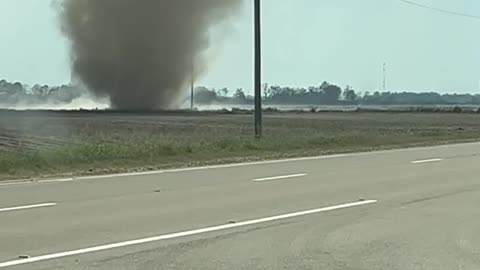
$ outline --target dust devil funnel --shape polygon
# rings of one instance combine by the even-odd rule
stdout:
[[[206,66],[204,55],[210,44],[210,31],[213,26],[225,22],[240,9],[243,0],[56,0],[59,8],[62,30],[71,43],[72,70],[75,76],[79,79],[97,96],[109,96],[113,109],[146,110],[171,108],[178,100],[184,87],[191,78],[205,72]]]

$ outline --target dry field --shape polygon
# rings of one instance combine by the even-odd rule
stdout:
[[[265,137],[260,140],[253,138],[252,114],[207,113],[172,112],[154,113],[84,112],[48,112],[30,111],[24,112],[0,111],[0,179],[105,173],[158,169],[175,166],[186,166],[250,160],[357,151],[480,140],[480,114],[468,113],[435,113],[345,112],[297,113],[273,112],[264,115]]]

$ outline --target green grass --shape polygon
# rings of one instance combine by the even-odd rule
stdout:
[[[0,124],[8,125],[21,132],[19,141],[25,140],[16,147],[0,151],[0,179],[123,172],[143,170],[151,170],[171,167],[201,165],[241,161],[316,155],[394,148],[408,146],[418,146],[480,140],[480,116],[473,114],[469,115],[404,113],[341,113],[285,114],[278,113],[265,116],[265,135],[263,139],[256,139],[252,137],[251,115],[210,115],[192,116],[132,115],[92,117],[73,117],[63,114],[60,122],[58,116],[45,116],[31,120],[32,116],[19,115],[5,119],[0,117]],[[48,142],[62,142],[25,148],[33,140],[40,140],[48,137]],[[21,124],[28,122],[26,126]]]

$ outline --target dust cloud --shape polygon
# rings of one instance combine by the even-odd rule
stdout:
[[[183,93],[192,77],[196,78],[205,72],[207,66],[205,54],[211,44],[210,31],[214,26],[227,23],[241,10],[243,0],[55,0],[60,17],[62,31],[71,43],[72,71],[91,92],[100,97],[108,97],[113,109],[140,110],[167,109],[173,107]]]

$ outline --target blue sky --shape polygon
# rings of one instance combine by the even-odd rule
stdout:
[[[382,64],[387,61],[387,89],[393,91],[410,90],[414,91],[471,92],[480,93],[480,20],[452,16],[407,5],[398,0],[263,0],[264,66],[264,81],[271,84],[305,86],[318,84],[325,80],[344,86],[348,84],[361,91],[372,91],[382,89]],[[70,74],[67,43],[59,32],[55,14],[50,0],[0,0],[0,78],[27,83],[58,84],[69,82]],[[233,27],[221,41],[216,40],[212,48],[208,74],[198,83],[213,87],[245,88],[248,92],[252,87],[252,10],[245,4],[244,12],[236,17]],[[459,12],[480,15],[480,0],[417,0],[417,2]]]

